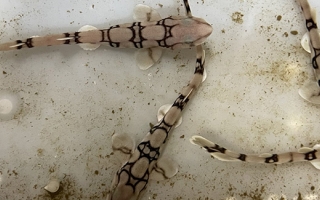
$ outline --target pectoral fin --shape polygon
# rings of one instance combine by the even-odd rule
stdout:
[[[309,32],[306,32],[303,36],[301,40],[301,45],[305,51],[308,51],[306,52],[311,53],[310,44],[310,39]]]
[[[141,49],[136,52],[136,62],[138,66],[140,69],[145,70],[149,68],[157,62],[160,58],[162,54],[162,49],[158,48],[150,48],[148,49]],[[150,21],[157,21],[161,19],[160,15],[157,11],[150,7],[146,5],[141,4],[137,4],[134,10],[134,16],[133,16],[135,21],[143,22]]]
[[[129,135],[125,134],[120,134],[116,133],[112,135],[112,147],[114,150],[118,150],[126,154],[130,154],[134,151],[135,143],[133,140]]]
[[[168,179],[172,177],[177,174],[178,170],[178,164],[172,160],[166,157],[160,157],[157,162],[153,170],[150,175],[150,179],[159,181],[161,180]]]
[[[306,32],[303,36],[301,40],[301,45],[305,51],[308,51],[306,52],[311,53],[310,44],[311,46],[309,32]],[[318,32],[320,36],[320,31],[318,28]]]
[[[304,99],[314,104],[320,104],[320,88],[316,82],[310,82],[303,86],[303,88],[299,89],[299,95]]]
[[[161,58],[163,50],[161,48],[155,47],[156,48],[140,49],[135,53],[136,61],[136,62],[138,66],[141,70],[146,70],[152,66]]]
[[[299,149],[298,148],[298,153],[307,153],[312,151],[315,149],[308,147],[303,147]]]
[[[150,7],[146,5],[141,4],[137,4],[135,8],[133,12],[134,12],[134,17],[133,15],[134,20],[139,22],[152,21],[157,21],[161,19],[161,17],[159,13],[157,11]]]

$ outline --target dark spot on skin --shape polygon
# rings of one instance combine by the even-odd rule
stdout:
[[[311,186],[311,187],[312,192],[315,188],[314,186]]]
[[[293,35],[297,35],[298,33],[298,31],[291,31],[290,33]]]
[[[3,74],[7,74],[7,72],[3,71]]]
[[[96,175],[100,174],[99,173],[98,169],[97,171],[96,169],[94,173],[96,174],[94,175]]]
[[[180,138],[184,138],[186,136],[182,135],[181,134]]]

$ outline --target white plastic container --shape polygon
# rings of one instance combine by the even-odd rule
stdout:
[[[236,162],[229,163],[211,159],[209,155],[189,142],[191,135],[199,134],[230,149],[245,153],[278,153],[296,150],[302,146],[312,146],[320,142],[320,107],[304,101],[298,94],[298,89],[312,77],[310,55],[302,49],[299,42],[306,31],[304,18],[296,1],[264,1],[242,0],[195,1],[189,0],[193,15],[206,19],[213,27],[214,31],[205,44],[207,79],[185,110],[182,125],[174,131],[169,140],[165,153],[179,163],[179,173],[172,178],[161,182],[151,181],[142,199],[224,199],[228,200],[257,199],[275,200],[280,199],[320,199],[319,172],[310,163],[298,163],[279,165],[259,165]],[[53,175],[60,180],[60,191],[53,199],[105,199],[113,177],[121,164],[117,154],[111,151],[111,136],[113,132],[129,133],[139,142],[148,131],[150,123],[156,123],[156,113],[160,106],[174,101],[179,91],[189,80],[193,73],[195,60],[194,50],[166,51],[158,64],[143,72],[134,63],[134,49],[118,49],[102,47],[94,51],[85,51],[76,45],[28,49],[19,51],[0,52],[0,90],[18,94],[22,101],[22,110],[14,119],[0,122],[0,199],[52,199],[43,188]],[[0,8],[0,43],[37,35],[44,35],[77,30],[87,24],[100,28],[132,21],[132,11],[137,3],[143,3],[153,7],[164,17],[172,15],[185,15],[182,1],[131,1],[127,0],[39,1],[2,0]],[[320,1],[310,0],[310,4],[320,12]]]

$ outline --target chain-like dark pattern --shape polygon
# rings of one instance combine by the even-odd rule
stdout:
[[[142,176],[139,173],[139,177],[135,176],[132,172],[133,167],[138,160],[145,158],[149,161],[150,165],[153,161],[157,161],[160,155],[160,149],[162,145],[158,147],[153,147],[149,141],[143,141],[138,145],[136,149],[139,153],[139,157],[135,161],[131,162],[126,162],[123,166],[117,173],[118,182],[122,178],[123,178],[122,174],[125,173],[128,178],[125,182],[125,185],[130,186],[135,194],[137,185],[143,183],[143,187],[140,192],[146,189],[150,174],[149,167]],[[165,144],[168,138],[169,134],[172,129],[173,125],[166,121],[167,113],[159,123],[151,128],[148,134],[152,135],[153,134],[157,134],[157,131],[160,131],[161,133],[165,132],[166,136],[163,140],[162,144]],[[176,108],[180,109],[182,111],[189,100],[189,97],[186,95],[180,94],[174,102],[168,112],[169,113],[171,109]],[[194,74],[203,74],[204,70],[204,58],[197,58],[195,70]]]

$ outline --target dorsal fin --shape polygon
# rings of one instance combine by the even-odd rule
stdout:
[[[315,149],[308,147],[303,147],[297,150],[299,151],[296,152],[301,153],[307,153],[312,151]]]
[[[226,161],[240,161],[239,159],[235,158],[232,157],[222,153],[217,152],[215,153],[211,153],[211,154],[213,157],[219,159],[217,160]]]
[[[133,14],[134,12],[134,17],[133,15],[134,20],[139,22],[152,21],[157,21],[161,19],[161,17],[159,13],[157,11],[150,7],[146,5],[140,4],[138,4],[134,9]]]
[[[78,45],[83,49],[88,51],[92,51],[95,50],[100,47],[101,44],[99,43],[79,43]],[[77,31],[81,32],[84,31],[97,30],[99,29],[95,27],[90,25],[86,25],[82,27]]]
[[[203,137],[198,135],[195,135],[190,138],[190,142],[195,145],[197,145],[201,147],[206,147],[215,146],[215,144],[207,139]]]

